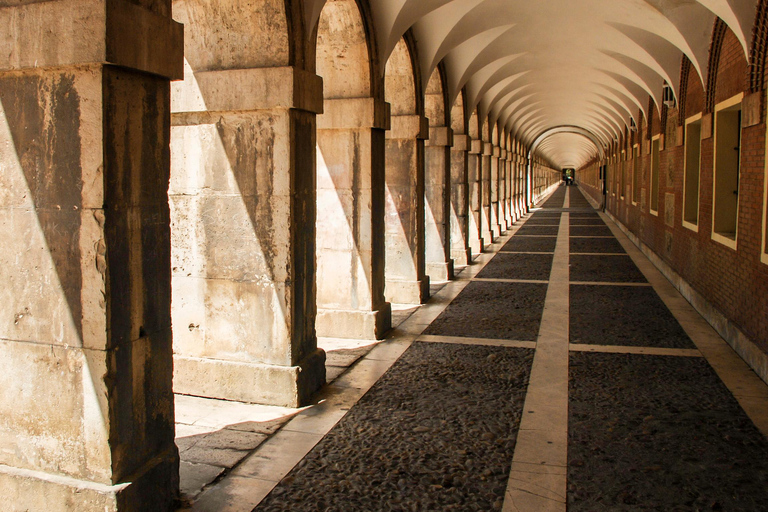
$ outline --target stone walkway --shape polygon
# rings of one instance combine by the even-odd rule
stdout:
[[[747,367],[609,219],[592,208],[577,187],[560,188],[451,282],[441,286],[428,305],[397,313],[402,321],[383,343],[321,339],[328,355],[329,384],[311,408],[292,410],[183,397],[177,397],[178,443],[182,460],[182,488],[187,502],[183,510],[227,512],[270,511],[498,510],[511,511],[719,510],[768,511],[768,387]]]

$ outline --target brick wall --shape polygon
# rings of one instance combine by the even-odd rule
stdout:
[[[765,100],[760,124],[742,128],[737,250],[732,249],[712,240],[712,224],[714,136],[702,139],[698,232],[684,227],[682,222],[683,182],[685,150],[682,138],[685,119],[678,119],[680,112],[687,118],[699,113],[706,115],[707,103],[715,105],[740,93],[750,94],[749,67],[742,47],[735,35],[726,28],[720,48],[713,48],[714,56],[710,61],[716,74],[709,80],[705,69],[704,83],[712,84],[713,90],[705,91],[698,74],[681,59],[683,97],[679,109],[669,109],[663,117],[653,107],[650,130],[641,129],[634,137],[642,142],[640,186],[645,189],[645,199],[634,205],[627,198],[620,200],[618,194],[608,202],[608,210],[699,293],[756,344],[763,352],[768,353],[768,265],[761,262],[763,217],[768,207],[764,204],[766,129]],[[649,131],[652,135],[665,134],[660,163],[658,217],[649,212],[651,185]],[[584,191],[601,201],[600,184],[593,179],[580,182]],[[578,176],[597,176],[599,162],[591,162]],[[619,153],[627,141],[619,141]],[[627,173],[627,182],[631,185],[631,172]],[[625,163],[631,170],[632,160]]]

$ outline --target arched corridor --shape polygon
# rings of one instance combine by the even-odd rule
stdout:
[[[768,0],[170,0],[20,0],[0,4],[0,304],[0,510],[62,512],[313,510],[766,510],[768,407],[768,66]]]

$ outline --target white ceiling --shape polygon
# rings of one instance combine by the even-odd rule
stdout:
[[[383,65],[406,30],[413,29],[423,76],[428,78],[441,60],[445,63],[451,100],[465,87],[470,109],[477,107],[481,116],[502,124],[528,147],[550,129],[563,126],[576,126],[593,134],[605,146],[642,110],[647,117],[649,93],[660,106],[664,80],[678,91],[681,53],[687,55],[701,78],[706,69],[714,20],[718,15],[735,32],[747,56],[757,0],[370,0]],[[593,141],[583,135],[559,133],[539,144],[537,153],[556,167],[579,167],[598,153]],[[314,26],[326,0],[305,0],[307,22]]]

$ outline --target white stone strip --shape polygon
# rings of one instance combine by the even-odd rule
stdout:
[[[465,337],[443,336],[423,335],[418,337],[416,341],[428,343],[438,343],[483,346],[489,346],[515,348],[536,349],[536,342],[528,341],[508,340],[481,338],[471,338]]]
[[[569,215],[566,211],[562,216],[552,269],[526,398],[509,480],[502,510],[506,512],[564,512],[566,508],[566,494],[568,426],[569,300],[569,248],[568,235]]]
[[[0,464],[0,475],[2,475],[22,481],[41,482],[51,484],[50,489],[60,487],[67,490],[62,495],[73,490],[77,493],[85,491],[91,491],[95,494],[100,494],[104,495],[117,494],[131,486],[131,482],[110,485],[78,479],[64,475],[58,475],[51,473],[23,468],[18,468],[10,466],[4,464]],[[29,485],[30,488],[40,488],[33,485]],[[45,498],[42,498],[40,502],[45,503]],[[63,510],[66,506],[61,504]],[[23,484],[18,486],[23,489]],[[53,507],[54,511],[59,507]]]
[[[572,236],[569,238],[582,239],[613,239],[616,237],[612,236]],[[623,256],[625,254],[619,254]]]
[[[542,280],[536,280],[514,279],[492,278],[473,278],[472,281],[479,282],[488,282],[511,283],[523,283],[546,284],[550,281]]]
[[[536,252],[516,251],[502,250],[498,252],[500,253],[498,254],[517,254],[538,255],[552,255],[555,253],[553,252]]]
[[[601,286],[609,286],[632,287],[653,287],[650,283],[624,282],[589,282],[575,281],[571,281],[570,284],[573,285]]]
[[[682,349],[654,347],[620,346],[599,345],[577,344],[570,344],[570,351],[575,352],[589,352],[600,353],[623,354],[655,355],[677,357],[704,357],[698,349]]]
[[[756,426],[764,435],[768,436],[768,387],[731,347],[677,290],[613,221],[609,216],[601,213],[614,234],[665,304],[718,375]]]
[[[577,253],[571,252],[571,256],[625,256],[628,254],[624,253]]]

